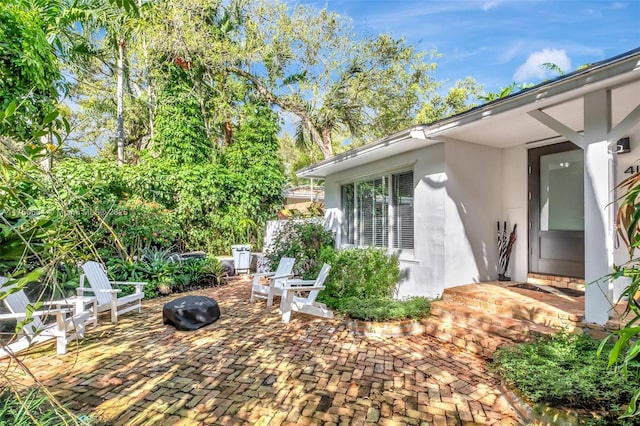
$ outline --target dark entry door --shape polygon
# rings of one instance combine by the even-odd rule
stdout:
[[[529,150],[529,215],[530,225],[529,240],[530,248],[529,271],[544,274],[566,276],[580,278],[584,278],[584,152],[570,141]]]

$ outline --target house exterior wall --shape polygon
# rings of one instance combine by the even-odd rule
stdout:
[[[640,125],[636,125],[628,136],[630,137],[630,152],[617,155],[614,161],[614,167],[612,167],[615,171],[614,180],[618,186],[624,179],[630,177],[632,173],[640,173]],[[623,240],[616,232],[613,237],[614,239],[614,265],[622,265],[629,260],[629,255]],[[617,301],[621,292],[630,280],[626,278],[621,278],[615,282],[609,287],[612,294],[612,300]],[[615,189],[612,198],[617,199],[624,194],[624,189]]]
[[[445,282],[447,287],[497,279],[497,255],[496,222],[502,219],[502,153],[500,149],[457,141],[445,142],[446,176],[447,174],[445,209]]]
[[[517,240],[513,250],[507,275],[514,281],[526,281],[528,270],[528,147],[523,145],[502,149],[458,141],[448,141],[408,152],[328,176],[325,181],[325,205],[327,210],[341,208],[341,185],[370,177],[407,170],[414,171],[414,251],[400,254],[401,269],[406,276],[399,285],[398,297],[417,296],[439,297],[446,287],[497,279],[496,221],[507,221],[510,230],[517,224]],[[615,180],[619,182],[630,175],[623,172],[631,167],[640,169],[640,125],[631,134],[631,153],[618,155]],[[618,265],[628,258],[623,244],[615,250],[615,260]],[[622,283],[612,290],[615,294],[619,293]]]
[[[462,142],[458,143],[439,143],[328,176],[325,181],[325,206],[328,211],[341,209],[341,185],[386,173],[413,169],[414,176],[414,251],[400,253],[400,264],[405,277],[399,284],[397,297],[417,296],[440,297],[446,287],[496,279],[497,273],[496,221],[502,217],[502,150]]]
[[[388,173],[409,170],[414,170],[414,253],[407,251],[400,253],[400,265],[404,278],[399,284],[397,298],[411,296],[424,296],[435,297],[442,294],[445,280],[444,265],[444,207],[446,193],[444,167],[444,144],[437,144],[351,169],[328,176],[325,180],[325,207],[327,212],[341,209],[341,185],[355,181]]]
[[[516,235],[517,239],[513,249],[507,275],[514,281],[526,282],[528,272],[528,171],[528,154],[526,146],[522,145],[502,150],[502,191],[503,207],[501,217],[508,222],[508,226],[512,229],[514,224],[517,224]]]

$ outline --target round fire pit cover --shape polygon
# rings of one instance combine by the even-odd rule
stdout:
[[[166,303],[163,307],[163,324],[174,326],[177,330],[195,330],[214,322],[220,317],[220,310],[218,304],[214,299],[203,296],[195,296],[191,295],[178,298],[170,302]]]

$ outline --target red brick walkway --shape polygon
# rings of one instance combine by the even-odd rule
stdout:
[[[276,308],[266,309],[263,301],[249,305],[248,283],[237,282],[222,287],[190,293],[207,295],[219,301],[222,314],[220,320],[195,332],[181,332],[162,324],[162,305],[171,298],[145,301],[143,312],[125,315],[115,327],[105,320],[95,329],[89,329],[86,338],[64,356],[56,356],[52,345],[42,346],[21,358],[35,376],[74,412],[90,415],[110,425],[302,425],[306,424],[455,425],[518,425],[514,415],[499,392],[496,378],[488,372],[485,361],[425,336],[375,338],[351,335],[341,318],[330,320],[295,314],[290,324],[280,324]],[[30,380],[13,364],[0,360],[0,368],[6,373],[0,379],[29,384]]]

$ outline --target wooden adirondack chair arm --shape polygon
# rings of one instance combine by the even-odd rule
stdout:
[[[288,280],[286,286],[310,286],[316,283],[316,280]]]
[[[289,278],[294,276],[294,274],[285,274],[287,275],[271,276],[267,278],[270,280],[275,280],[285,278]]]
[[[263,272],[259,273],[255,273],[251,274],[250,275],[251,278],[258,277],[269,277],[274,275],[276,273],[274,272]]]
[[[120,289],[100,289],[96,290],[90,287],[80,287],[76,288],[78,296],[84,296],[84,292],[96,293],[100,293],[115,294],[122,292],[122,290]]]
[[[147,284],[147,282],[137,282],[119,281],[110,281],[111,284],[120,285],[128,285],[143,286]]]
[[[70,309],[65,308],[61,309],[53,309],[45,311],[35,311],[31,313],[31,316],[43,316],[55,314],[56,315],[71,313],[73,311]],[[6,314],[0,314],[0,320],[17,319],[25,318],[27,314],[25,313],[8,313]]]
[[[283,287],[283,290],[304,291],[322,290],[326,288],[323,286],[318,286],[298,285],[287,285]]]

